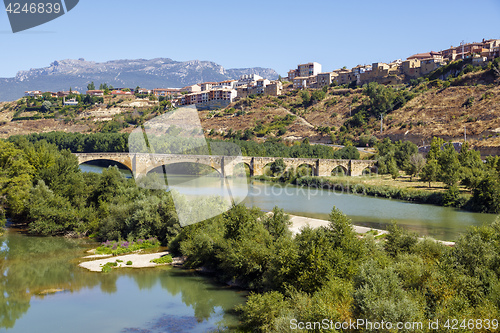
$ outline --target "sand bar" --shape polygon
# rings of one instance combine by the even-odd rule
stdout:
[[[145,254],[135,253],[109,257],[103,259],[87,261],[80,263],[79,266],[95,272],[101,272],[102,266],[109,262],[115,262],[120,259],[123,262],[117,262],[116,268],[120,267],[139,268],[154,267],[160,265],[149,261],[162,257],[162,256],[170,253],[165,251],[164,252],[150,253]],[[126,265],[127,261],[132,261],[132,265]]]

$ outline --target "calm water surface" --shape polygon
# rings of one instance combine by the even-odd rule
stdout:
[[[414,231],[423,236],[429,236],[443,240],[455,240],[470,226],[477,226],[495,221],[496,215],[461,211],[453,208],[430,205],[408,203],[404,201],[349,194],[314,188],[308,188],[257,181],[251,181],[247,186],[229,180],[233,195],[237,197],[243,197],[247,194],[246,198],[243,202],[248,206],[254,206],[266,210],[272,210],[275,205],[282,208],[288,213],[295,215],[326,219],[334,206],[351,218],[354,224],[380,229],[386,229],[393,221],[397,221],[399,225]],[[186,179],[185,186],[175,188],[186,195],[208,195],[221,193],[221,181],[216,178],[208,180],[205,178],[197,182],[194,177],[177,176]],[[81,165],[81,171],[100,172],[103,168],[93,166]],[[125,175],[131,177],[130,171],[122,170]]]
[[[8,230],[0,239],[0,332],[77,332],[203,332],[236,325],[236,318],[229,314],[229,310],[244,302],[246,293],[223,286],[212,284],[210,280],[196,275],[188,271],[167,267],[160,267],[149,269],[119,269],[107,274],[93,273],[77,266],[85,251],[96,245],[86,240],[73,240],[56,237],[33,237],[21,234],[15,230]],[[384,229],[393,219],[403,226],[422,234],[445,240],[455,240],[467,227],[492,222],[496,215],[472,213],[437,206],[412,204],[395,200],[381,199],[317,189],[310,189],[253,181],[246,185],[229,181],[234,197],[245,197],[244,204],[267,210],[277,206],[292,214],[326,219],[334,205],[350,217],[355,224]],[[187,195],[211,195],[219,193],[225,184],[218,179],[208,179],[198,182],[192,177],[185,177],[187,185],[176,188]],[[101,172],[103,167],[82,165],[81,170],[89,172]],[[130,177],[130,172],[122,171],[124,175]]]
[[[14,230],[8,230],[5,235],[0,237],[0,332],[48,332],[52,333],[107,332],[205,332],[222,327],[231,327],[237,323],[236,318],[226,312],[244,302],[246,293],[211,283],[209,279],[198,276],[188,271],[164,266],[150,269],[118,269],[106,274],[91,272],[77,266],[79,260],[90,247],[96,245],[84,240],[71,240],[60,237],[34,237],[23,235]]]

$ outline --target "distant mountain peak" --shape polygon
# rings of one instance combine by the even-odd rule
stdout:
[[[85,91],[88,83],[93,82],[97,85],[105,83],[118,87],[127,87],[134,88],[138,86],[147,88],[170,87],[181,87],[207,81],[220,81],[230,79],[237,79],[244,74],[256,74],[269,79],[278,79],[278,73],[272,69],[259,67],[249,68],[227,69],[212,61],[193,60],[185,61],[176,61],[169,58],[139,59],[122,59],[103,62],[88,61],[83,58],[75,59],[54,60],[48,67],[19,71],[14,78],[0,78],[0,101],[14,100],[23,96],[25,90],[57,91],[66,90],[71,86],[74,90]]]

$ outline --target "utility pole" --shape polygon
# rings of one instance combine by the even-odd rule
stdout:
[[[380,117],[380,133],[382,133],[383,129],[383,115],[381,112]]]
[[[461,43],[462,49],[462,61],[464,58],[464,45],[465,43],[463,39]]]
[[[464,125],[464,142],[466,142],[466,125]]]
[[[351,117],[351,111],[352,105],[350,105],[349,109],[349,113]]]

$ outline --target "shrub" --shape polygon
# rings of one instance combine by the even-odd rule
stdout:
[[[135,241],[118,241],[120,242],[106,240],[108,241],[102,243],[95,251],[96,254],[109,254],[116,255],[133,252],[138,250],[154,248],[161,246],[159,242],[156,238],[150,238],[146,240],[138,239]]]
[[[281,174],[285,171],[286,167],[285,163],[284,163],[283,159],[278,159],[270,164],[270,170],[273,176],[276,176]]]
[[[274,291],[261,294],[251,294],[248,298],[245,306],[239,306],[238,308],[242,313],[242,320],[244,325],[253,331],[262,332],[275,332],[275,321],[284,315],[288,309],[288,305],[282,294],[276,291]]]
[[[373,322],[382,318],[386,321],[401,322],[420,321],[423,317],[423,310],[422,305],[401,287],[400,280],[393,267],[382,268],[374,259],[361,266],[358,274],[355,279],[354,305],[356,318],[364,318]]]
[[[172,256],[167,254],[159,258],[153,259],[150,261],[157,264],[163,264],[172,263],[173,259],[172,260]]]
[[[126,262],[126,265],[132,265],[133,264],[132,261],[130,261],[130,260]]]
[[[470,97],[469,96],[465,102],[464,102],[462,106],[467,107],[465,108],[469,108],[473,105],[474,101],[474,98],[475,97],[471,96]]]
[[[447,207],[449,206],[454,207],[460,207],[464,205],[465,201],[460,195],[460,191],[457,185],[453,183],[453,185],[447,187],[447,188],[443,195],[443,205]]]
[[[417,235],[413,233],[410,233],[404,229],[398,227],[396,223],[392,223],[388,228],[389,233],[386,238],[385,249],[388,253],[394,257],[401,253],[414,253],[414,248],[417,243]]]
[[[117,266],[118,265],[117,262],[108,262],[102,266],[101,272],[106,273],[110,272],[112,269],[112,268]]]

